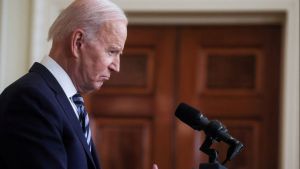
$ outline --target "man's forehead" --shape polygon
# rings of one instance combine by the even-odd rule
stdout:
[[[103,23],[101,27],[99,29],[99,35],[102,36],[108,36],[112,35],[119,36],[127,35],[127,26],[126,22],[118,21],[111,21]]]

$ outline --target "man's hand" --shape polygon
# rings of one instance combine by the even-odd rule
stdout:
[[[153,164],[153,165],[152,169],[158,169],[158,168],[157,164]]]

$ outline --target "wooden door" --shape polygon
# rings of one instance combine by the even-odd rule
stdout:
[[[228,128],[231,134],[245,144],[245,148],[233,161],[228,163],[227,168],[238,169],[274,169],[278,168],[278,151],[279,147],[278,140],[279,124],[278,120],[279,114],[279,88],[280,66],[280,40],[281,30],[279,26],[204,26],[200,27],[184,27],[180,33],[181,40],[180,45],[180,54],[179,97],[178,101],[184,101],[189,103],[203,112],[210,119],[218,119]],[[178,122],[176,136],[177,144],[177,163],[178,169],[197,168],[199,163],[207,162],[207,158],[202,154],[200,154],[198,150],[205,137]],[[220,151],[220,160],[224,160],[228,146],[223,143],[219,143],[215,148]],[[186,156],[182,156],[180,152],[185,152]]]
[[[97,146],[100,156],[103,169],[148,169],[152,168],[152,163],[158,163],[161,169],[173,169],[171,156],[173,152],[171,141],[173,136],[173,132],[172,123],[173,119],[172,114],[174,102],[174,74],[173,69],[174,61],[176,36],[174,28],[166,27],[130,27],[128,31],[128,38],[125,47],[124,53],[121,57],[121,72],[117,74],[113,74],[111,80],[107,82],[99,92],[94,93],[88,97],[89,106],[89,111],[92,112],[94,137],[94,141]]]
[[[280,45],[281,27],[275,26],[140,26],[130,26],[124,53],[121,57],[121,73],[112,76],[111,80],[98,92],[91,94],[88,98],[88,108],[91,113],[94,141],[97,146],[103,169],[150,169],[152,163],[157,163],[160,169],[185,169],[198,168],[199,163],[207,162],[206,156],[198,150],[204,139],[203,132],[197,132],[174,118],[174,112],[179,102],[185,102],[199,109],[210,119],[219,119],[229,130],[231,135],[244,143],[245,149],[226,166],[230,169],[255,169],[278,168],[278,137],[280,62]],[[223,160],[228,146],[221,142],[214,146],[220,151],[220,160]]]

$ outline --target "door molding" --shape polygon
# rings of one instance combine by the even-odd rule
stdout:
[[[216,13],[210,12],[185,13],[167,12],[169,13],[159,12],[154,13],[146,12],[126,12],[127,16],[129,19],[129,24],[133,25],[137,24],[138,25],[144,24],[145,25],[221,25],[244,25],[253,24],[257,25],[258,24],[262,25],[271,24],[284,24],[285,19],[285,15],[283,12],[271,13],[260,13],[226,12],[220,12]]]

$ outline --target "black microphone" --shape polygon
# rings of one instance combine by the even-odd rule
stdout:
[[[211,137],[219,142],[222,141],[230,145],[231,146],[228,153],[228,159],[226,160],[231,160],[241,149],[243,146],[243,144],[229,134],[227,129],[225,127],[220,121],[216,120],[208,120],[208,118],[204,116],[201,112],[194,108],[184,103],[180,103],[175,112],[175,116],[188,125],[194,129],[199,131],[203,130],[207,136]]]
[[[188,125],[194,129],[200,131],[206,128],[210,121],[200,112],[192,107],[184,103],[181,103],[177,108],[175,112],[175,116]]]

